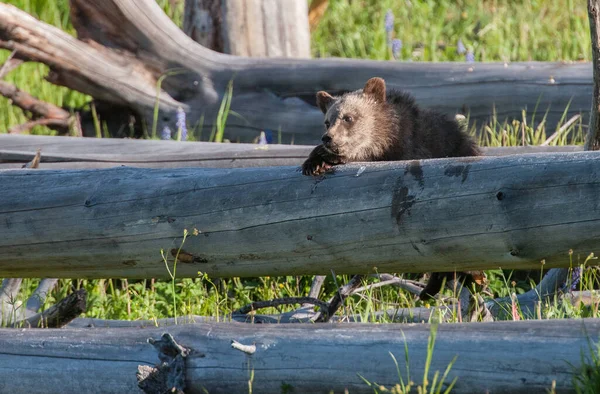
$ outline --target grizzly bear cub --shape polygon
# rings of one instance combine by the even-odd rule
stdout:
[[[370,78],[362,89],[335,97],[323,91],[317,93],[317,105],[325,115],[325,125],[326,131],[322,138],[323,143],[314,149],[302,166],[302,174],[307,175],[322,175],[335,165],[361,161],[390,161],[467,156],[478,156],[480,152],[475,142],[464,133],[456,120],[436,111],[418,108],[410,94],[392,90],[386,91],[385,81],[380,78]],[[444,280],[452,278],[454,273],[433,273],[420,296],[423,300],[431,298],[440,291]]]

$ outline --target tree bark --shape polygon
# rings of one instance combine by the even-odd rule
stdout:
[[[223,52],[223,35],[228,33],[223,31],[221,11],[221,0],[185,0],[183,20],[183,31],[195,41],[205,47],[218,52]]]
[[[283,387],[298,393],[338,392],[365,393],[374,391],[360,378],[389,388],[399,382],[398,372],[407,383],[404,347],[408,347],[410,378],[417,384],[422,383],[430,326],[425,324],[417,325],[330,324],[314,325],[251,325],[231,323],[206,323],[156,328],[76,329],[2,329],[0,333],[0,391],[15,393],[114,393],[137,392],[135,375],[138,365],[154,365],[158,363],[158,354],[146,339],[157,339],[167,330],[180,345],[192,351],[185,360],[186,393],[222,393],[247,392],[250,379],[254,393],[280,393]],[[428,377],[431,384],[435,371],[443,373],[456,356],[445,384],[457,378],[453,393],[521,393],[544,392],[555,380],[557,393],[574,393],[571,381],[573,374],[583,368],[582,360],[590,355],[590,334],[600,331],[600,322],[596,319],[583,319],[459,324],[444,324],[439,326]],[[251,355],[232,347],[232,339],[240,344],[254,346],[255,350]],[[397,370],[390,352],[398,362]]]
[[[179,277],[196,277],[199,271],[218,277],[237,276],[290,275],[342,273],[461,271],[493,269],[539,269],[541,260],[545,260],[545,268],[569,266],[568,250],[586,256],[600,246],[598,195],[600,191],[599,152],[466,158],[379,163],[358,163],[338,167],[334,174],[319,178],[302,176],[295,167],[231,169],[180,169],[156,170],[121,167],[107,170],[53,171],[0,171],[0,224],[1,232],[0,277],[164,277],[168,276],[159,249],[174,257],[181,243],[184,229],[200,231],[197,236],[187,236],[176,272]]]
[[[137,113],[139,122],[146,124],[148,135],[160,132],[165,125],[175,131],[177,110],[180,106],[186,113],[188,126],[198,125],[205,139],[213,128],[229,82],[233,81],[232,110],[241,116],[228,116],[224,137],[234,141],[251,141],[263,130],[281,131],[282,142],[317,144],[322,132],[322,114],[315,106],[315,93],[321,89],[334,93],[361,88],[367,79],[374,76],[384,77],[390,88],[402,88],[413,93],[419,104],[453,114],[469,110],[470,119],[480,124],[488,118],[495,107],[500,120],[509,117],[521,118],[521,110],[526,107],[530,113],[536,106],[542,112],[549,108],[547,124],[553,128],[570,100],[569,116],[579,112],[590,112],[591,64],[534,63],[488,64],[443,63],[428,64],[339,59],[272,59],[238,57],[216,53],[194,42],[172,23],[153,0],[100,0],[92,2],[71,0],[73,19],[79,40],[57,29],[42,23],[11,5],[0,4],[0,47],[18,51],[18,58],[42,62],[50,66],[50,81],[85,93],[113,105],[125,107]],[[158,102],[159,116],[155,120],[155,107]]]
[[[277,57],[310,58],[310,36],[308,20],[308,9],[306,0],[295,0],[291,2],[287,0],[225,0],[221,1],[213,0],[186,0],[185,4],[184,25],[183,30],[197,42],[210,49],[237,56],[254,57]]]
[[[137,140],[127,139],[116,142],[111,139],[63,138],[44,136],[0,135],[0,169],[20,168],[34,156],[39,148],[42,152],[40,169],[77,169],[108,168],[122,166],[161,168],[194,167],[225,168],[273,166],[300,166],[315,146],[289,145],[225,144],[202,142],[181,142],[149,140]],[[482,148],[483,154],[489,156],[501,156],[533,153],[537,154],[555,152],[577,152],[582,150],[582,146],[523,146],[525,147]]]

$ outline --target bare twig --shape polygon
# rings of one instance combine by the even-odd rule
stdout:
[[[369,289],[376,288],[388,285],[392,285],[398,287],[418,296],[425,286],[425,284],[417,281],[403,279],[390,274],[374,274],[374,276],[380,279],[380,282],[374,283],[367,286],[360,287],[355,290],[354,293],[365,291]]]
[[[253,345],[245,345],[241,343],[234,340],[232,340],[231,343],[231,347],[238,350],[250,355],[255,353],[256,351],[256,345],[252,344]]]
[[[86,304],[87,294],[84,288],[74,292],[56,304],[41,313],[36,314],[24,320],[18,321],[10,325],[10,327],[47,328],[58,328],[64,326],[77,317],[86,310]]]
[[[543,146],[547,146],[558,137],[565,131],[574,123],[579,119],[580,119],[581,115],[577,114],[572,117],[562,126],[549,137],[540,145]]]
[[[8,129],[8,133],[13,134],[20,134],[26,132],[30,130],[36,126],[47,126],[54,129],[60,128],[64,135],[64,130],[69,128],[70,122],[68,119],[51,119],[45,118],[31,121],[18,125],[12,127]]]
[[[320,311],[315,319],[315,322],[327,322],[337,311],[343,304],[344,300],[350,295],[351,295],[353,291],[359,287],[362,281],[363,275],[354,275],[351,279],[347,284],[339,288],[335,295],[329,303],[329,307],[326,309],[327,313],[323,313],[323,309]]]
[[[25,111],[30,111],[35,118],[64,119],[68,119],[70,116],[69,112],[53,104],[47,103],[40,100],[30,94],[19,89],[15,86],[4,81],[0,81],[0,94],[5,97],[11,100],[13,104],[19,107]]]
[[[12,127],[8,133],[21,133],[28,130],[37,125],[45,125],[64,133],[68,130],[71,123],[71,116],[69,112],[53,104],[42,101],[28,93],[21,90],[9,83],[0,80],[0,94],[10,100],[12,104],[17,106],[23,110],[30,113],[33,120],[21,125]]]
[[[5,62],[0,69],[0,79],[3,79],[8,73],[16,68],[21,64],[23,63],[23,60],[21,59],[14,58],[17,52],[16,50],[13,50]]]
[[[322,311],[327,311],[330,304],[311,297],[285,297],[271,300],[261,301],[254,302],[239,309],[233,312],[233,314],[246,314],[252,311],[263,308],[269,307],[273,307],[282,305],[299,304],[310,304],[318,306]]]

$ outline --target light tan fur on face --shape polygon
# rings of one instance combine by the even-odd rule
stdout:
[[[330,122],[330,127],[327,133],[332,139],[332,153],[342,156],[348,161],[369,161],[376,157],[382,157],[387,147],[394,145],[389,139],[394,137],[395,133],[384,133],[386,140],[381,140],[381,136],[375,136],[374,129],[378,123],[376,118],[385,115],[381,113],[383,104],[374,97],[358,91],[337,97],[328,109],[324,118]],[[347,115],[352,116],[353,121],[350,125],[342,119]],[[388,119],[395,114],[387,114]],[[356,138],[358,133],[360,139]]]

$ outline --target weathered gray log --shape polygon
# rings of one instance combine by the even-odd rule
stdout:
[[[568,249],[585,256],[600,247],[600,210],[596,201],[600,192],[600,152],[572,153],[426,160],[405,162],[357,163],[338,167],[335,174],[319,178],[302,176],[294,166],[240,169],[178,169],[160,170],[119,167],[105,170],[51,171],[3,170],[0,175],[0,277],[120,277],[124,278],[169,277],[159,252],[163,248],[168,256],[174,255],[181,243],[184,229],[200,231],[198,236],[187,236],[177,269],[178,277],[196,277],[199,271],[219,277],[236,276],[288,275],[346,273],[452,271],[495,269],[538,269],[543,258],[546,268],[569,266]]]
[[[64,138],[44,136],[27,136],[0,134],[0,169],[19,168],[30,160],[39,148],[43,152],[41,169],[68,169],[107,168],[124,165],[128,166],[160,168],[183,167],[201,167],[224,168],[299,165],[307,158],[314,146],[286,145],[229,144],[201,142],[184,142],[149,140],[128,140],[77,138]],[[483,155],[500,156],[531,153],[560,152],[573,152],[582,150],[582,146],[526,146],[522,147],[483,148]]]
[[[90,45],[48,25],[42,23],[10,5],[0,3],[0,47],[18,51],[19,58],[46,63],[53,70],[49,79],[53,82],[85,93],[105,102],[134,110],[152,131],[153,127],[160,132],[166,125],[176,130],[176,114],[179,106],[186,111],[190,128],[202,118],[205,138],[212,129],[229,82],[233,80],[232,108],[242,117],[229,116],[224,136],[233,140],[250,141],[263,129],[281,130],[282,142],[317,144],[322,130],[322,113],[314,106],[315,94],[318,90],[338,92],[360,88],[369,77],[378,76],[385,78],[390,87],[406,89],[415,95],[418,103],[452,114],[469,111],[471,119],[480,124],[491,116],[494,106],[500,120],[509,117],[520,118],[522,109],[526,107],[530,114],[537,105],[538,118],[549,108],[547,122],[552,129],[571,100],[568,117],[580,112],[589,113],[592,89],[592,71],[590,63],[524,63],[496,64],[437,63],[431,64],[338,59],[280,59],[246,58],[216,53],[197,44],[169,20],[154,0],[103,0],[93,1],[71,0],[73,23],[80,39],[93,41],[95,45]],[[154,118],[158,79],[168,71],[170,75],[162,81],[158,104],[160,115],[155,123]]]
[[[200,393],[204,389],[211,393],[247,392],[251,372],[253,392],[279,394],[284,386],[300,393],[342,392],[347,388],[351,393],[374,392],[361,378],[389,387],[399,382],[398,373],[390,352],[395,356],[405,382],[407,381],[404,348],[406,338],[411,378],[417,384],[422,382],[430,325],[381,325],[359,324],[287,325],[247,325],[230,323],[183,325],[171,327],[167,330],[178,343],[192,351],[186,359],[186,383],[190,393]],[[544,392],[555,380],[558,393],[574,392],[571,382],[573,372],[582,368],[582,353],[589,358],[590,346],[589,339],[598,337],[600,322],[596,319],[461,324],[444,324],[439,326],[429,376],[430,383],[435,370],[442,373],[455,356],[457,357],[446,382],[458,377],[453,393],[521,393]],[[154,365],[158,363],[157,352],[145,341],[149,338],[159,339],[166,328],[126,329],[67,329],[57,330],[0,330],[0,391],[15,393],[114,393],[137,392],[135,375],[138,365]],[[255,345],[256,351],[251,355],[231,347],[232,339],[244,345]]]

